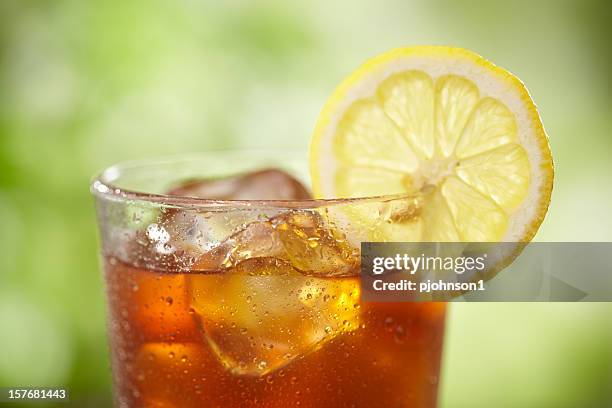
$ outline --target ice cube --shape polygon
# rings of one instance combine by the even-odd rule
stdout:
[[[278,236],[272,223],[267,221],[257,221],[249,224],[243,229],[239,231],[208,252],[203,255],[194,266],[193,270],[206,271],[225,269],[232,267],[245,260],[253,258],[270,257],[279,257],[284,254],[284,250]]]
[[[187,276],[191,299],[191,305],[203,328],[203,335],[214,353],[226,368],[237,375],[261,376],[283,367],[292,361],[313,351],[340,334],[352,331],[359,327],[359,283],[356,277],[342,278],[326,278],[304,275],[285,260],[274,258],[253,258],[241,262],[223,273],[213,274],[195,274]]]
[[[216,212],[195,210],[179,210],[165,215],[161,222],[170,237],[166,245],[173,256],[187,266],[186,270],[193,270],[195,262],[205,253],[209,253],[209,261],[206,265],[202,262],[200,267],[194,268],[217,269],[222,265],[213,265],[212,261],[216,259],[215,255],[221,251],[219,247],[222,243],[227,247],[232,240],[227,238],[235,232],[243,229],[245,224],[252,222],[257,217],[247,212],[228,213],[223,211]]]
[[[258,221],[250,223],[242,230],[231,236],[216,247],[202,256],[194,265],[194,269],[201,270],[216,270],[234,267],[244,260],[265,257],[270,257],[285,260],[294,268],[310,275],[325,276],[347,276],[354,275],[358,267],[359,254],[357,249],[349,245],[341,234],[325,224],[322,216],[315,210],[304,210],[287,212],[273,217],[266,221]]]
[[[277,169],[265,169],[234,177],[208,180],[198,180],[189,182],[170,190],[168,194],[190,197],[220,200],[296,200],[312,198],[310,193],[297,179],[285,172]]]
[[[236,208],[230,212],[223,208],[212,208],[176,209],[167,209],[162,212],[157,222],[149,225],[144,236],[149,241],[147,250],[155,257],[167,261],[176,261],[179,270],[191,269],[194,260],[214,248],[232,234],[259,218],[266,217],[273,217],[279,213],[279,209],[268,209],[255,212],[251,210]],[[202,198],[242,200],[247,199],[285,200],[310,198],[308,191],[301,183],[287,173],[274,169],[267,169],[235,177],[211,180],[201,180],[189,182],[170,190],[167,194]],[[214,264],[215,255],[221,252],[223,248],[219,248],[209,253],[212,257],[207,264],[202,263],[201,268],[221,267]],[[240,244],[236,244],[234,250],[240,250]],[[253,242],[249,236],[244,238],[249,242]],[[230,244],[232,240],[227,240],[225,247]]]
[[[346,276],[355,275],[358,267],[359,251],[350,245],[342,234],[324,222],[324,218],[314,209],[313,211],[293,211],[274,218],[272,222],[284,249],[283,258],[290,262],[293,267],[303,272],[319,276]]]

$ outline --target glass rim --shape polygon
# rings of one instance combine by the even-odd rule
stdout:
[[[166,164],[203,160],[211,155],[244,155],[272,154],[270,153],[282,154],[284,158],[296,156],[295,160],[306,160],[302,151],[298,157],[296,149],[235,149],[209,150],[198,153],[186,153],[131,160],[119,162],[103,169],[94,176],[90,183],[90,191],[94,196],[115,201],[137,201],[181,208],[226,207],[273,208],[303,209],[348,204],[389,201],[414,198],[418,195],[406,193],[340,198],[320,198],[279,200],[275,199],[242,199],[238,200],[226,199],[211,199],[149,192],[117,187],[116,183],[125,171],[149,167],[154,168]]]

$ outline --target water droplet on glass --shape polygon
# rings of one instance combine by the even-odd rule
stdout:
[[[396,342],[400,343],[404,342],[406,335],[406,331],[402,325],[397,325],[395,329],[394,336]]]
[[[385,330],[389,332],[390,332],[393,330],[394,324],[394,319],[391,317],[387,317],[384,321]]]

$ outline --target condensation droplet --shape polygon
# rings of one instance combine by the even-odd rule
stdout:
[[[400,343],[404,342],[406,335],[406,331],[402,325],[398,325],[395,327],[394,336],[395,340]]]
[[[394,319],[391,317],[386,317],[384,321],[384,326],[386,331],[390,332],[393,330],[394,324]]]

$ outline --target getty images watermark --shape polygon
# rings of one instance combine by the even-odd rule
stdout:
[[[393,256],[381,256],[372,258],[372,274],[376,276],[392,272],[401,272],[412,277],[417,274],[426,274],[433,271],[459,274],[460,275],[468,271],[483,272],[486,266],[485,262],[488,255],[485,253],[480,256],[429,256],[422,253],[418,255],[401,254],[397,253]],[[484,280],[480,279],[474,282],[445,281],[441,279],[435,280],[429,279],[417,281],[410,279],[404,279],[388,282],[381,278],[373,281],[373,288],[377,291],[393,291],[397,290],[424,293],[430,293],[438,291],[465,291],[484,290]]]
[[[364,301],[388,302],[407,301],[612,301],[612,267],[608,259],[612,249],[612,243],[403,243],[363,243],[361,250],[361,279],[362,297]]]

